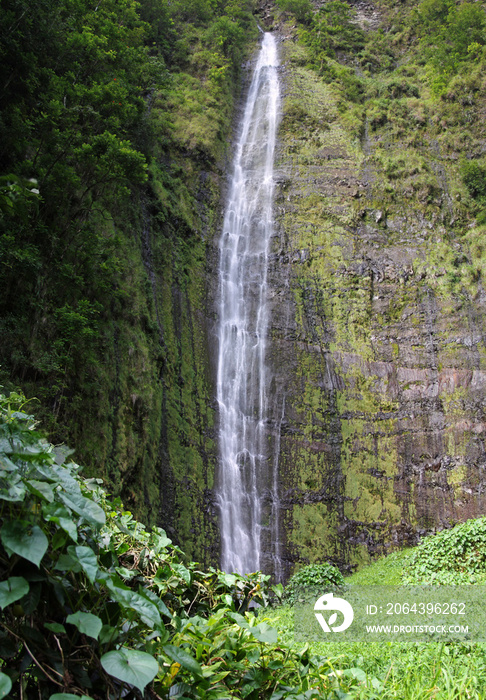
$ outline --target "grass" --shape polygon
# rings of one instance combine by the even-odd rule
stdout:
[[[322,657],[321,674],[329,677],[330,698],[343,698],[369,700],[391,698],[403,700],[425,700],[429,698],[439,700],[473,699],[484,700],[486,684],[486,645],[471,646],[460,643],[439,644],[397,643],[378,644],[314,642],[309,644],[309,653]],[[300,650],[302,645],[295,642],[293,631],[293,609],[288,606],[281,606],[268,616],[269,622],[279,630],[279,640]]]
[[[461,642],[440,643],[373,643],[317,642],[312,640],[308,642],[310,655],[321,656],[321,677],[327,677],[329,688],[328,698],[344,700],[384,700],[392,697],[401,700],[483,700],[486,696],[486,644],[467,645]],[[346,578],[346,583],[357,585],[395,585],[400,583],[403,568],[407,567],[414,549],[405,549],[380,559],[356,573]],[[277,607],[268,616],[269,622],[279,630],[279,640],[300,650],[303,644],[294,637],[294,609],[287,605]]]
[[[410,557],[413,550],[408,548],[394,552],[386,557],[382,557],[368,566],[363,568],[350,576],[346,578],[346,583],[357,585],[397,585],[401,583],[401,577],[403,569],[406,565]]]

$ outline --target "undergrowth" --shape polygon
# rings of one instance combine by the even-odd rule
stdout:
[[[344,579],[340,571],[335,567],[328,563],[316,564],[306,566],[298,570],[289,580],[285,588],[284,600],[291,605],[295,603],[300,589],[305,588],[322,592],[330,587],[338,587],[344,584]]]
[[[486,644],[466,644],[461,641],[442,643],[377,643],[316,641],[316,637],[309,637],[310,653],[322,656],[321,672],[334,677],[340,686],[333,697],[367,700],[395,698],[402,700],[424,700],[433,698],[441,700],[472,699],[482,700],[486,683]],[[346,585],[361,586],[390,586],[414,584],[454,585],[468,583],[483,583],[486,570],[486,518],[477,518],[426,538],[416,547],[391,553],[343,580]],[[290,645],[295,645],[294,630],[294,615],[299,614],[298,609],[287,603],[278,607],[268,615],[269,622],[279,628],[280,639]],[[284,600],[288,600],[290,594],[284,590]]]
[[[409,558],[402,577],[403,582],[409,584],[416,584],[420,583],[449,585],[483,583],[486,579],[486,517],[466,521],[450,529],[424,539],[419,546],[414,549]]]
[[[41,436],[21,394],[0,398],[0,698],[37,698],[49,700],[140,698],[188,698],[214,700],[226,698],[369,699],[481,698],[486,678],[486,655],[483,647],[451,643],[445,645],[389,644],[314,643],[298,649],[293,638],[293,608],[287,605],[272,609],[267,604],[280,599],[283,591],[259,573],[241,577],[211,569],[203,571],[198,563],[188,561],[160,528],[148,529],[125,510],[119,499],[111,500],[97,479],[84,479],[66,448],[53,446]],[[424,561],[432,572],[446,569],[452,559],[459,574],[464,567],[482,571],[486,519],[478,519],[427,539],[417,548],[380,561],[346,580],[353,583],[397,583],[397,573],[406,566],[407,577],[423,574]],[[328,564],[303,568],[299,578],[314,582],[342,582],[338,571]]]
[[[327,680],[321,676],[321,659],[311,657],[306,648],[298,652],[278,642],[277,631],[266,620],[265,611],[270,595],[279,596],[281,588],[269,586],[268,577],[258,573],[242,577],[210,569],[204,572],[196,562],[189,562],[159,527],[149,530],[126,510],[119,499],[111,501],[98,480],[82,478],[79,466],[69,458],[69,450],[49,444],[36,429],[34,417],[25,411],[24,398],[16,393],[0,396],[0,681],[0,697],[69,700],[78,697],[95,700],[114,700],[120,698],[193,698],[215,700],[226,698],[325,698]],[[249,612],[249,605],[260,607]]]

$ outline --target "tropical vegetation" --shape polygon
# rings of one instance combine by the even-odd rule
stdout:
[[[299,698],[397,698],[415,700],[485,697],[486,653],[483,645],[342,645],[294,646],[292,617],[296,591],[303,585],[343,584],[342,574],[319,553],[320,564],[297,571],[284,591],[260,573],[240,577],[200,565],[182,551],[159,525],[174,522],[176,495],[163,496],[155,466],[169,454],[193,484],[194,446],[207,427],[198,390],[202,372],[186,361],[187,335],[181,318],[196,296],[193,286],[206,257],[205,236],[217,216],[221,169],[227,155],[241,65],[258,33],[251,0],[105,0],[42,1],[2,0],[0,16],[0,286],[0,368],[7,390],[0,397],[0,697],[52,700],[138,698]],[[482,4],[448,0],[376,1],[383,20],[379,28],[359,26],[352,5],[336,0],[314,6],[309,0],[277,0],[276,22],[295,28],[295,59],[329,85],[350,138],[364,145],[371,132],[378,142],[371,156],[384,204],[411,200],[429,214],[441,196],[450,199],[449,241],[436,247],[437,264],[448,263],[442,284],[459,295],[482,276],[486,214],[486,162],[484,154],[484,73],[486,66],[486,21]],[[482,583],[486,574],[484,519],[477,519],[427,538],[414,550],[394,553],[345,579],[355,583]],[[437,174],[425,154],[425,143],[440,145],[451,174],[449,192],[441,193]],[[14,389],[21,384],[28,395],[40,397],[36,408],[51,443],[39,430],[26,398]],[[285,116],[287,127],[300,131],[303,110],[294,104]],[[470,256],[462,261],[451,250],[454,235],[470,244]],[[164,307],[154,277],[154,260],[167,275]],[[74,444],[86,463],[86,474],[74,460],[63,442]],[[185,520],[177,539],[195,540],[193,523]],[[148,218],[156,235],[148,235]]]

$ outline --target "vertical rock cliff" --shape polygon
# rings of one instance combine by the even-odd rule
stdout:
[[[415,543],[421,535],[484,513],[485,421],[485,296],[481,280],[480,230],[464,202],[469,200],[458,167],[460,159],[483,153],[484,127],[470,123],[481,114],[480,79],[465,89],[466,78],[456,78],[455,89],[433,98],[424,78],[418,79],[402,43],[389,70],[363,75],[352,53],[336,54],[336,61],[365,91],[357,103],[344,99],[338,78],[334,85],[312,61],[308,46],[292,22],[280,26],[282,74],[285,94],[277,165],[276,230],[271,268],[272,290],[272,352],[276,393],[285,406],[279,429],[280,493],[285,542],[285,569],[288,574],[295,563],[329,560],[343,566],[357,565],[393,547]],[[377,41],[392,46],[398,20],[389,6],[379,7],[361,6],[362,20]],[[461,98],[461,90],[468,93],[467,116],[449,108]],[[461,151],[460,133],[468,132],[469,145]]]

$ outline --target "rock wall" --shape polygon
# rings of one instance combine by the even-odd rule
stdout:
[[[276,395],[285,408],[278,426],[281,512],[284,525],[284,570],[288,576],[295,564],[327,560],[349,569],[397,546],[414,544],[422,535],[485,512],[484,441],[486,434],[485,294],[477,275],[471,277],[467,232],[472,225],[456,221],[460,187],[457,180],[457,157],[427,132],[413,153],[407,142],[372,133],[366,120],[359,139],[333,89],[306,66],[307,57],[292,28],[281,28],[281,51],[284,98],[277,167],[278,189],[275,205],[277,226],[272,259],[272,362]],[[412,171],[396,178],[392,187],[380,164],[384,148],[388,158],[399,158],[408,147],[408,158],[422,158],[428,182]]]

